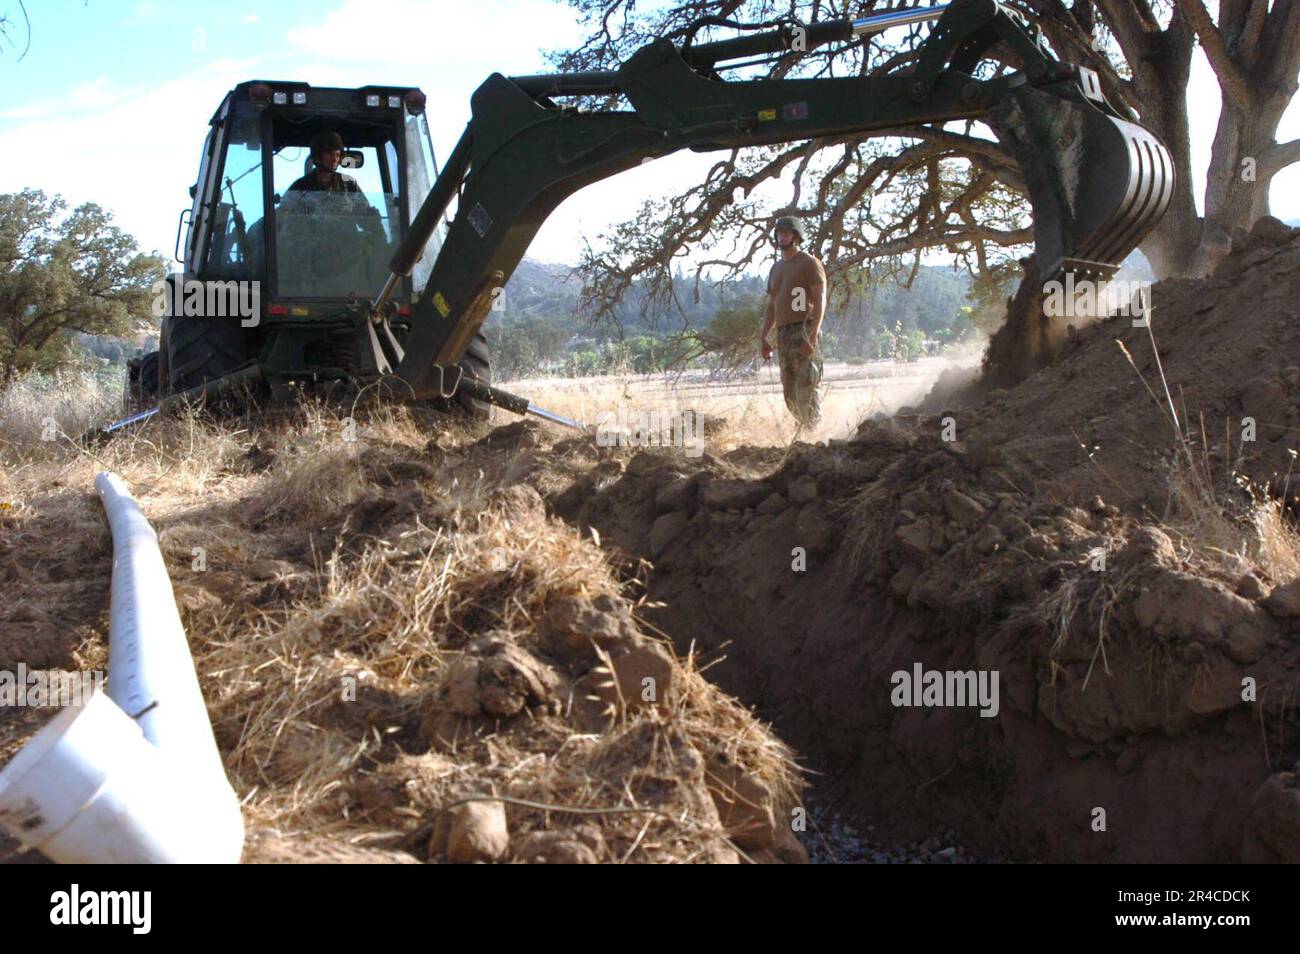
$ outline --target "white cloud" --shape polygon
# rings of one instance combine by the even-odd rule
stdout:
[[[0,111],[0,119],[7,120],[27,120],[39,118],[50,114],[52,108],[46,103],[32,103],[27,105],[4,111]]]
[[[434,75],[445,75],[466,67],[481,70],[486,60],[494,63],[490,68],[507,74],[537,70],[542,62],[539,50],[566,46],[580,37],[578,26],[566,7],[550,0],[452,0],[435,4],[413,0],[344,0],[340,7],[327,13],[319,23],[289,30],[285,36],[290,47],[333,61],[377,60],[392,64],[421,66]]]
[[[259,71],[254,61],[222,60],[193,73],[157,85],[113,92],[109,83],[88,83],[82,101],[87,104],[99,97],[105,104],[97,108],[78,108],[74,102],[42,103],[38,118],[0,130],[0,154],[31,158],[27,161],[0,163],[0,192],[13,192],[29,186],[60,194],[72,205],[94,201],[112,212],[115,223],[136,237],[144,249],[171,253],[179,211],[190,204],[187,188],[195,181],[199,154],[211,115],[229,88]],[[43,144],[37,154],[30,147],[34,141]]]
[[[108,77],[101,75],[92,81],[78,84],[73,89],[70,96],[70,101],[73,106],[83,109],[102,109],[111,106],[124,94],[110,90]]]

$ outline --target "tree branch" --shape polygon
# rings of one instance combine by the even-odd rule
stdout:
[[[1247,78],[1229,53],[1222,34],[1213,21],[1201,0],[1177,0],[1180,8],[1195,32],[1218,79],[1225,95],[1230,98],[1240,107],[1245,108],[1249,103],[1249,84]]]
[[[1264,150],[1259,157],[1259,178],[1266,181],[1282,169],[1289,165],[1300,161],[1300,138],[1283,143],[1274,143]]]
[[[1155,29],[1139,12],[1130,0],[1098,0],[1098,4],[1126,60],[1132,67],[1149,57]]]
[[[870,259],[895,256],[935,245],[966,243],[982,240],[1006,247],[1029,244],[1033,242],[1033,227],[1010,231],[981,227],[974,228],[966,227],[947,231],[940,235],[926,234],[911,235],[867,248],[856,254],[839,260],[827,272],[840,271],[850,265],[857,264]]]

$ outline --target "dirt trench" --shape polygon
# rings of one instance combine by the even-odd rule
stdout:
[[[813,773],[815,798],[862,820],[885,820],[901,839],[950,828],[985,854],[1027,861],[1168,862],[1300,860],[1300,582],[1285,562],[1215,550],[1225,533],[1251,536],[1242,481],[1254,482],[1258,502],[1282,491],[1292,427],[1300,417],[1300,243],[1290,231],[1245,237],[1214,279],[1155,286],[1156,335],[1119,316],[1067,333],[1051,362],[1013,388],[973,388],[934,396],[916,414],[862,425],[850,440],[689,458],[673,448],[621,454],[579,439],[541,448],[530,423],[495,431],[496,452],[514,454],[507,476],[542,490],[550,511],[598,538],[647,581],[643,616],[676,642],[716,660],[709,676],[771,721]],[[900,704],[903,683],[920,687],[930,671],[998,674],[998,706]],[[1180,440],[1150,390],[1155,346],[1182,415]],[[1248,413],[1267,431],[1256,442],[1211,437],[1217,428]]]

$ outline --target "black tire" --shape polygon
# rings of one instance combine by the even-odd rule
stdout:
[[[451,399],[436,398],[429,401],[419,401],[415,403],[438,411],[484,422],[490,417],[491,404],[470,397],[459,390]],[[458,364],[464,374],[487,384],[491,384],[490,349],[486,338],[481,329],[474,337],[462,358]]]
[[[481,328],[475,335],[459,364],[464,374],[476,379],[485,384],[491,384],[491,368],[489,344]],[[491,404],[470,397],[459,391],[452,400],[457,410],[474,420],[486,420],[490,417]]]
[[[236,318],[219,318],[170,316],[165,319],[166,325],[164,336],[167,348],[168,393],[175,394],[224,376],[245,363],[248,357],[243,329]]]
[[[138,383],[139,406],[143,409],[158,402],[160,387],[159,363],[160,359],[159,352],[155,351],[147,353],[140,361]]]
[[[123,412],[128,415],[137,413],[158,403],[159,395],[159,352],[150,352],[137,359],[132,359],[128,367],[123,403]]]

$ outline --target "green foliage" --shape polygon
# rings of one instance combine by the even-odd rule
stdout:
[[[765,282],[761,276],[749,276],[721,285],[700,284],[698,302],[693,295],[669,311],[643,308],[645,291],[633,284],[611,325],[594,325],[576,318],[577,292],[568,268],[525,259],[508,285],[502,311],[492,313],[486,326],[495,366],[504,379],[550,373],[572,376],[625,372],[646,373],[691,367],[738,368],[756,359],[765,303]],[[822,329],[822,352],[830,361],[912,360],[925,354],[927,339],[942,348],[974,340],[1000,322],[1005,303],[997,288],[981,291],[964,271],[922,266],[908,290],[889,277],[862,274],[852,294],[831,300]],[[687,327],[666,331],[672,318],[684,319]]]
[[[505,378],[518,378],[533,375],[563,359],[570,334],[557,323],[535,314],[525,314],[515,318],[504,318],[499,321],[489,321],[485,326],[495,372]]]
[[[85,204],[66,214],[66,202],[31,189],[15,194],[0,195],[0,383],[8,384],[18,374],[29,370],[49,371],[71,364],[81,352],[73,335],[78,332],[89,335],[132,335],[151,326],[152,285],[166,272],[161,257],[141,254],[135,240],[112,223],[110,215],[95,204]]]

